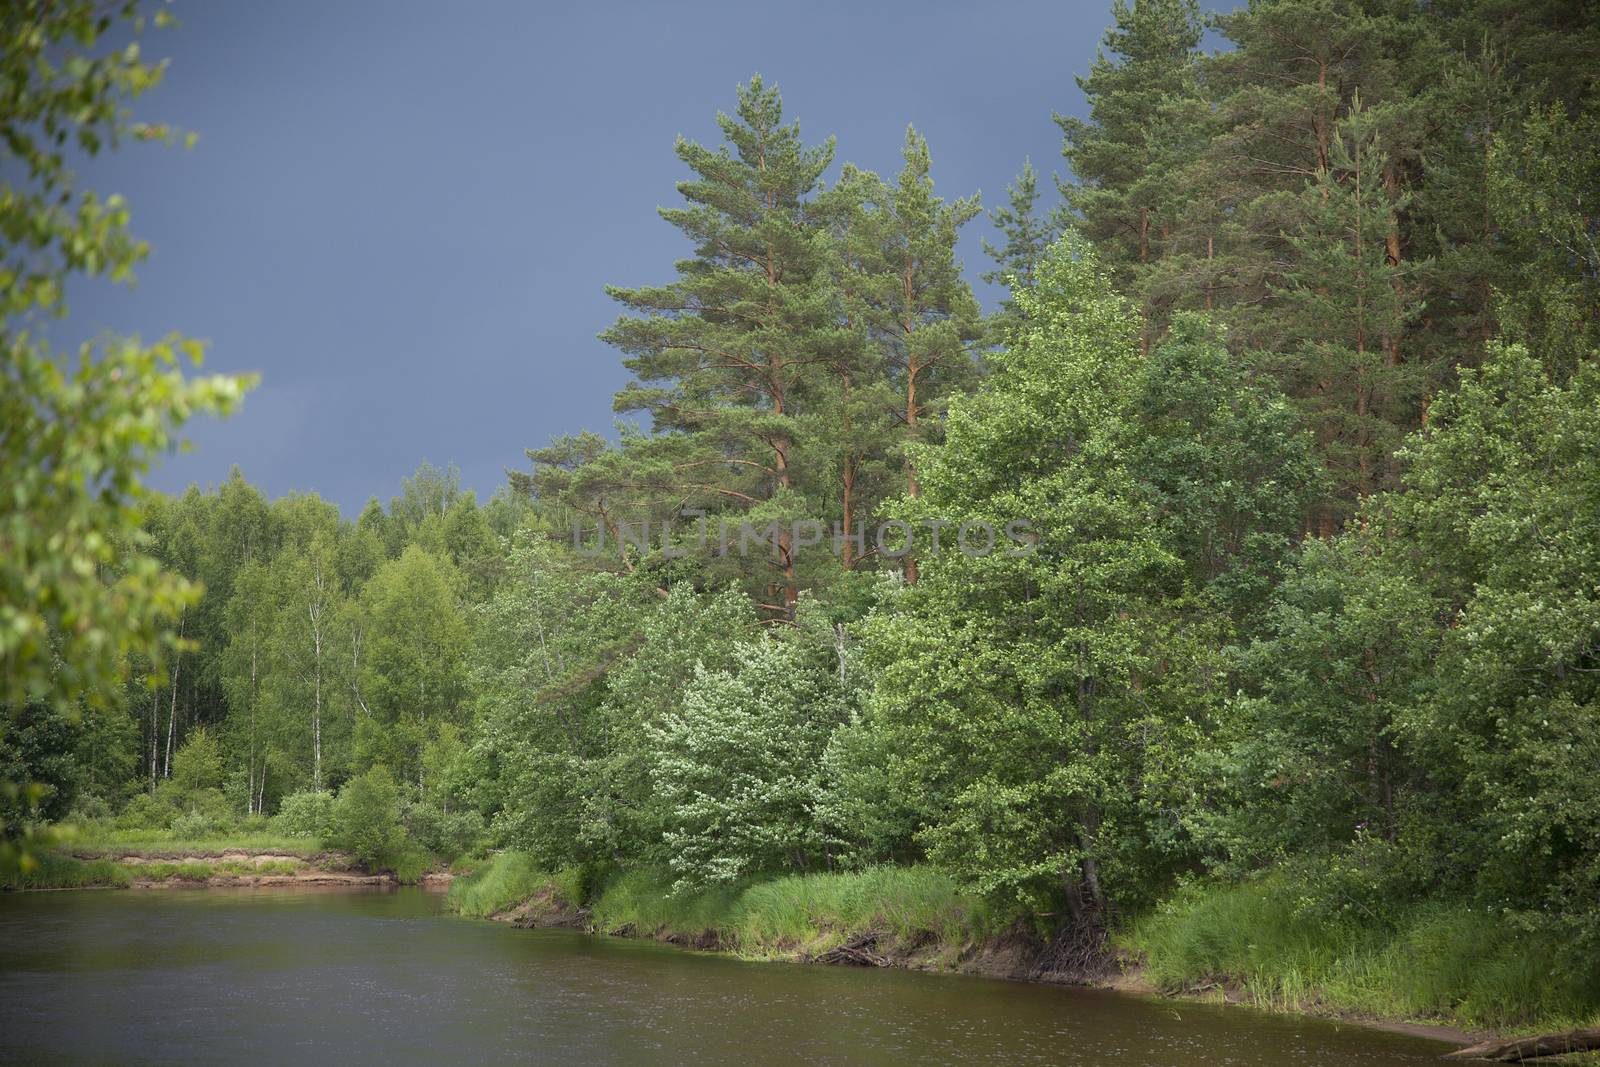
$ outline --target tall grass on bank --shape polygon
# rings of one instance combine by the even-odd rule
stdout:
[[[125,887],[131,884],[132,876],[121,866],[104,859],[83,860],[57,852],[39,852],[34,855],[36,865],[26,873],[11,872],[0,884],[0,888],[15,890],[62,889],[104,887]]]
[[[551,905],[576,907],[582,900],[581,884],[577,871],[566,871],[553,874],[539,869],[525,853],[507,851],[498,854],[469,874],[454,878],[446,895],[446,905],[465,917],[484,918],[510,909],[542,893],[551,896]]]
[[[752,958],[783,958],[817,954],[871,935],[879,952],[919,949],[955,956],[994,929],[994,916],[981,902],[960,892],[949,877],[931,868],[880,867],[852,873],[823,873],[782,877],[746,887],[733,887],[694,894],[672,894],[670,877],[638,870],[615,877],[590,899],[590,923],[597,932],[669,938],[694,943],[710,942]],[[572,906],[584,901],[579,873],[571,870],[554,876],[540,870],[523,854],[508,852],[451,886],[448,903],[463,915],[481,917],[508,909],[525,900],[540,897]]]
[[[315,838],[289,836],[268,831],[255,831],[230,834],[220,833],[203,837],[183,837],[165,829],[119,829],[101,824],[83,824],[69,828],[61,847],[79,856],[152,853],[202,855],[214,855],[236,849],[308,857],[323,850],[323,844]]]
[[[1256,1005],[1273,1010],[1303,1012],[1348,1012],[1387,1018],[1440,1019],[1497,1029],[1593,1024],[1600,1012],[1600,967],[1574,961],[1551,936],[1523,932],[1492,913],[1455,902],[1436,902],[1408,907],[1387,923],[1331,918],[1304,907],[1298,887],[1286,878],[1270,877],[1247,883],[1193,885],[1128,931],[1123,942],[1144,956],[1149,979],[1168,991],[1234,984]]]
[[[980,899],[963,893],[949,876],[930,867],[880,866],[858,872],[793,875],[753,885],[739,895],[726,927],[741,954],[773,958],[791,954],[817,955],[866,935],[876,936],[878,952],[928,949],[953,958],[966,948],[998,930],[997,917]]]

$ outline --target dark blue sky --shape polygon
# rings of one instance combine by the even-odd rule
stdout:
[[[421,460],[460,465],[465,483],[487,497],[528,447],[578,429],[611,430],[611,394],[627,381],[618,353],[594,338],[618,313],[601,286],[665,282],[688,245],[655,211],[676,201],[675,136],[715,143],[714,113],[733,108],[735,86],[757,71],[778,85],[808,141],[838,135],[838,158],[893,174],[908,121],[929,137],[937,189],[948,198],[981,190],[986,208],[997,204],[1027,155],[1046,173],[1062,168],[1052,111],[1080,113],[1084,103],[1072,77],[1087,70],[1109,18],[1109,0],[987,2],[574,4],[249,2],[175,3],[182,28],[150,35],[146,53],[172,57],[166,82],[137,112],[200,133],[194,151],[130,145],[91,168],[91,187],[129,196],[136,231],[154,246],[132,292],[98,285],[75,292],[72,333],[105,328],[151,336],[175,329],[211,342],[207,370],[261,372],[263,382],[231,421],[195,426],[196,452],[170,458],[154,480],[163,489],[219,482],[234,463],[271,495],[314,489],[353,515],[372,493],[386,501]],[[987,221],[969,226],[961,251],[972,280],[990,265],[979,249]]]

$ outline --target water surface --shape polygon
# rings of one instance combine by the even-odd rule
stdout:
[[[210,1063],[230,1061],[377,1063],[693,1064],[1024,1064],[1278,1067],[1313,1063],[1373,1067],[1434,1062],[1444,1048],[1435,1042],[1328,1023],[1084,990],[898,971],[751,962],[566,931],[521,930],[441,915],[438,897],[415,889],[389,893],[175,890],[37,893],[0,895],[0,1061],[30,1063]]]

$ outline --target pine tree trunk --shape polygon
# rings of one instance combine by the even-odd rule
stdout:
[[[1403,302],[1403,283],[1398,270],[1402,255],[1400,231],[1398,214],[1391,208],[1388,215],[1388,226],[1386,236],[1386,264],[1395,270],[1392,282],[1399,307]],[[1400,354],[1400,324],[1395,323],[1392,334],[1385,340],[1385,353],[1387,366],[1398,366],[1402,361]],[[1392,206],[1399,194],[1400,182],[1398,166],[1391,162],[1385,169],[1384,180]]]

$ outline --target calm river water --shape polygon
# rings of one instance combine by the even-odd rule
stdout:
[[[0,896],[0,1061],[31,1063],[459,1063],[763,1065],[781,1063],[863,1064],[1268,1065],[1394,1065],[1432,1063],[1445,1047],[1429,1041],[1318,1022],[1082,990],[898,971],[751,963],[644,943],[454,919],[440,912],[438,897],[418,890],[378,893],[212,890],[63,892]]]

